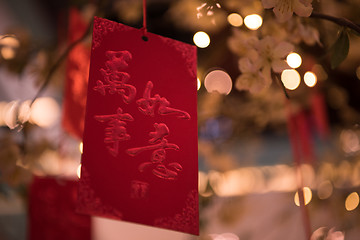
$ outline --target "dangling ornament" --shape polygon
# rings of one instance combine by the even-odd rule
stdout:
[[[81,212],[194,234],[198,234],[198,201],[197,106],[196,47],[174,40],[133,28],[104,19],[95,17],[94,24],[84,136],[84,146],[82,158],[82,169],[80,182],[78,210]]]
[[[90,46],[87,46],[85,42],[80,42],[71,51],[68,56],[66,70],[66,80],[64,96],[62,126],[67,132],[81,140],[82,138],[84,126],[85,111],[87,88],[88,76],[90,60]],[[82,18],[81,13],[76,9],[70,9],[69,23],[70,21],[69,30],[69,42],[73,42],[79,39],[86,30],[87,24]]]

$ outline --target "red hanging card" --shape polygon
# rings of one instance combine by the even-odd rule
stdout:
[[[65,179],[57,179],[50,177],[34,177],[33,181],[29,189],[29,219],[28,240],[61,240],[65,239],[70,240],[91,240],[91,219],[89,216],[76,213],[76,211],[78,181],[76,181]]]
[[[78,211],[85,213],[184,232],[198,235],[198,195],[197,114],[196,47],[151,33],[147,33],[148,41],[142,39],[143,31],[100,18],[94,18],[94,25],[84,135],[84,152],[82,156],[82,168],[80,181]]]
[[[68,56],[66,70],[66,80],[64,96],[62,125],[65,130],[77,138],[82,139],[84,126],[85,110],[88,78],[90,59],[90,45],[80,41],[71,51]],[[87,24],[83,19],[80,13],[77,9],[74,8],[69,11],[69,44],[77,40],[83,35],[87,28]]]
[[[317,91],[316,91],[314,92],[313,92],[310,99],[311,101],[312,111],[314,123],[316,129],[319,135],[322,139],[326,139],[329,137],[330,133],[328,120],[326,106],[325,100],[323,94]]]
[[[314,160],[313,142],[309,125],[306,112],[302,110],[295,115],[294,116],[294,120],[296,125],[296,129],[297,135],[299,139],[301,147],[301,153],[303,160],[303,162],[310,164],[312,164]]]

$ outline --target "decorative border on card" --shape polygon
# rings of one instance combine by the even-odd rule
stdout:
[[[98,196],[97,198],[95,191],[91,188],[90,183],[91,182],[90,175],[86,169],[82,165],[81,173],[81,177],[79,187],[79,191],[77,209],[78,212],[83,213],[100,216],[106,217],[114,219],[123,219],[123,214],[119,211],[111,206],[104,204]]]
[[[123,25],[116,22],[105,19],[99,18],[95,16],[94,19],[94,26],[93,37],[92,50],[93,50],[101,45],[102,40],[104,36],[108,34],[109,32],[120,31],[127,31],[127,30]]]
[[[197,223],[198,223],[198,193],[196,190],[192,190],[188,195],[185,203],[185,207],[181,211],[181,212],[176,214],[172,217],[166,217],[155,219],[154,226],[168,229],[178,231],[186,232],[196,234],[198,234],[199,231]]]
[[[192,45],[181,42],[175,41],[175,40],[164,37],[160,37],[161,40],[167,45],[175,49],[180,53],[182,58],[184,59],[187,69],[190,74],[191,77],[196,78],[197,76],[197,67],[196,69],[197,64],[197,60],[192,56],[196,55],[196,47]]]

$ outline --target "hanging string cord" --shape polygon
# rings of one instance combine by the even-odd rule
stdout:
[[[143,34],[143,39],[146,40],[147,40],[147,22],[146,17],[147,19],[146,4],[146,0],[143,0],[143,28],[142,26]]]

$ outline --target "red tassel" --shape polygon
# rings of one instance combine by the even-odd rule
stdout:
[[[314,92],[311,97],[310,101],[311,101],[312,110],[312,114],[314,119],[314,124],[319,135],[322,139],[324,139],[328,138],[330,132],[329,130],[329,126],[326,108],[324,97],[320,92]]]
[[[311,137],[310,127],[308,122],[307,119],[306,113],[305,111],[301,111],[295,116],[297,136],[301,139],[299,139],[301,146],[301,153],[303,158],[303,162],[311,164],[313,162],[314,158],[314,154],[313,147],[312,148],[313,143]]]

